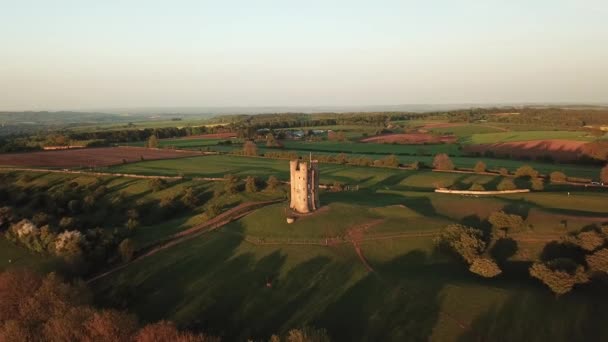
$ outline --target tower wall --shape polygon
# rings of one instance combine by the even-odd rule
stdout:
[[[318,163],[315,161],[311,161],[310,164],[299,160],[292,160],[290,163],[290,175],[291,193],[290,208],[301,213],[307,213],[318,209],[319,205],[318,190],[319,182],[318,178],[319,174],[318,169]]]

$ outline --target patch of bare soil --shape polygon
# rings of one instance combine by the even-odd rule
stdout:
[[[143,160],[149,160],[168,159],[200,155],[198,152],[188,152],[165,149],[154,149],[134,147],[109,147],[105,148],[92,148],[78,149],[58,150],[39,152],[0,154],[0,165],[9,166],[32,167],[68,168],[79,167],[99,167],[120,164],[126,162],[135,162]]]

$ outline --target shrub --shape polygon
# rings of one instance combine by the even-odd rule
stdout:
[[[508,169],[504,168],[500,168],[499,170],[499,174],[503,176],[508,176],[509,174],[509,173]]]
[[[448,155],[444,153],[440,153],[435,156],[433,162],[433,168],[434,168],[438,170],[452,170],[454,169],[454,165]]]

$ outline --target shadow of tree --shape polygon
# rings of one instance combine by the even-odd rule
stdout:
[[[521,291],[513,294],[504,302],[496,305],[486,312],[478,316],[472,323],[469,330],[458,338],[458,341],[560,341],[568,342],[573,341],[604,341],[608,339],[608,326],[604,323],[606,308],[608,301],[605,289],[586,289],[557,298],[552,295],[545,289],[541,289]]]

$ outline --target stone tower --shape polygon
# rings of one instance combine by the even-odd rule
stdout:
[[[290,175],[291,195],[290,208],[299,213],[308,213],[316,210],[320,207],[318,194],[319,184],[319,175],[318,162],[315,160],[310,160],[309,163],[299,160],[290,160]]]

